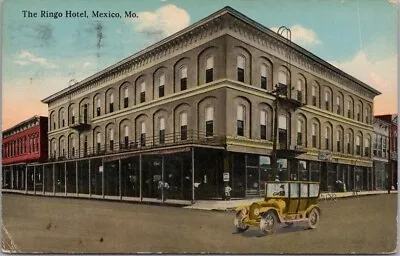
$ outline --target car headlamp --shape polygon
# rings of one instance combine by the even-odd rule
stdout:
[[[254,210],[254,215],[257,216],[260,214],[260,210],[261,209],[257,208],[255,209]]]

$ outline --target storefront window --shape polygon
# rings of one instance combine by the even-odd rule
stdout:
[[[299,176],[299,180],[304,181],[308,181],[309,179],[309,170],[307,168],[307,162],[305,161],[300,161],[298,162]]]
[[[288,180],[288,164],[287,159],[277,159],[277,163],[278,171],[277,177],[275,177],[275,180],[284,181]]]
[[[319,182],[320,180],[320,163],[318,162],[310,162],[310,173],[311,181],[314,181]]]

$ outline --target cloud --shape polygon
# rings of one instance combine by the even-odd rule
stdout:
[[[366,51],[360,51],[351,59],[339,62],[337,61],[328,61],[333,65],[380,91],[382,94],[376,97],[374,101],[374,114],[384,114],[397,112],[397,58],[398,58],[397,54],[387,58],[375,61],[371,60]]]
[[[52,63],[49,63],[47,59],[35,55],[26,50],[21,50],[17,56],[16,57],[17,59],[13,62],[19,65],[23,65],[34,64],[36,63],[42,65],[43,67],[52,69],[53,68],[57,68],[58,66]]]
[[[312,30],[304,27],[298,24],[296,24],[291,27],[290,26],[291,34],[291,40],[297,44],[298,44],[303,47],[308,48],[322,43],[315,32]],[[279,28],[275,27],[270,28],[275,32],[277,32]],[[286,36],[286,33],[284,31],[283,36],[287,37]]]
[[[86,62],[83,64],[83,68],[86,68],[92,65],[90,62]]]
[[[132,22],[134,26],[134,30],[156,40],[170,35],[188,26],[190,22],[190,17],[188,13],[184,10],[174,5],[170,4],[160,8],[153,12],[138,12],[138,18],[132,21],[128,19],[128,22]]]

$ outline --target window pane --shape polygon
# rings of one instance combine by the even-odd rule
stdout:
[[[142,82],[141,85],[141,92],[145,92],[145,82]]]
[[[262,64],[264,65],[261,65],[261,75],[262,77],[266,77],[267,75],[267,69],[266,65]]]
[[[206,63],[206,69],[209,70],[207,69],[212,69],[214,65],[213,56],[211,56],[207,58]]]
[[[280,71],[278,75],[278,82],[283,84],[287,84],[287,74],[285,72],[281,71]]]
[[[260,124],[262,125],[266,125],[266,111],[262,111],[264,110],[260,111]]]
[[[182,113],[181,116],[181,126],[186,126],[187,124],[187,113]]]
[[[181,86],[181,91],[182,91],[187,89],[187,78],[183,78],[180,80]]]
[[[213,107],[208,107],[206,110],[206,121],[212,121],[213,119]]]
[[[239,55],[237,58],[237,68],[242,69],[246,68],[245,67],[245,58],[243,56]]]
[[[206,72],[206,83],[212,82],[213,80],[213,69],[211,68],[212,69],[207,69]]]
[[[210,121],[206,121],[206,136],[213,136],[213,122],[211,119]]]
[[[166,75],[162,74],[159,79],[159,85],[161,86],[165,84],[165,76]]]
[[[181,70],[181,78],[186,78],[187,76],[187,67],[182,67]]]
[[[282,115],[280,115],[278,121],[278,128],[281,129],[287,129],[287,120],[286,116]]]
[[[237,107],[237,120],[239,120],[243,121],[244,111],[244,107],[240,105]]]
[[[164,130],[165,128],[165,119],[164,118],[160,118],[160,130]]]

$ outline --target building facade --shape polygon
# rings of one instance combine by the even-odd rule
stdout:
[[[43,116],[34,116],[2,132],[2,155],[3,177],[3,188],[24,188],[25,166],[26,164],[35,162],[40,163],[48,160],[48,154],[47,150],[48,140],[47,134],[48,122],[48,118]]]
[[[349,190],[367,190],[373,188],[371,144],[373,132],[372,120],[373,98],[381,93],[338,69],[302,48],[229,7],[226,7],[181,31],[94,75],[43,100],[49,107],[49,159],[55,162],[28,168],[27,172],[42,173],[49,184],[37,189],[45,191],[67,191],[107,196],[151,198],[160,197],[192,200],[199,198],[222,198],[224,185],[230,185],[233,197],[259,196],[264,193],[263,180],[307,180],[320,181],[324,191],[335,191],[336,180],[341,180]],[[279,171],[272,177],[271,164],[275,122],[277,126],[277,151]],[[276,84],[285,85],[287,89],[278,102],[273,92]],[[158,189],[163,182],[169,183],[168,191]]]
[[[381,118],[375,117],[373,120],[374,133],[373,136],[373,167],[375,180],[374,183],[375,189],[381,190],[385,190],[388,186],[389,150],[389,138],[391,126],[391,122],[388,122]]]

